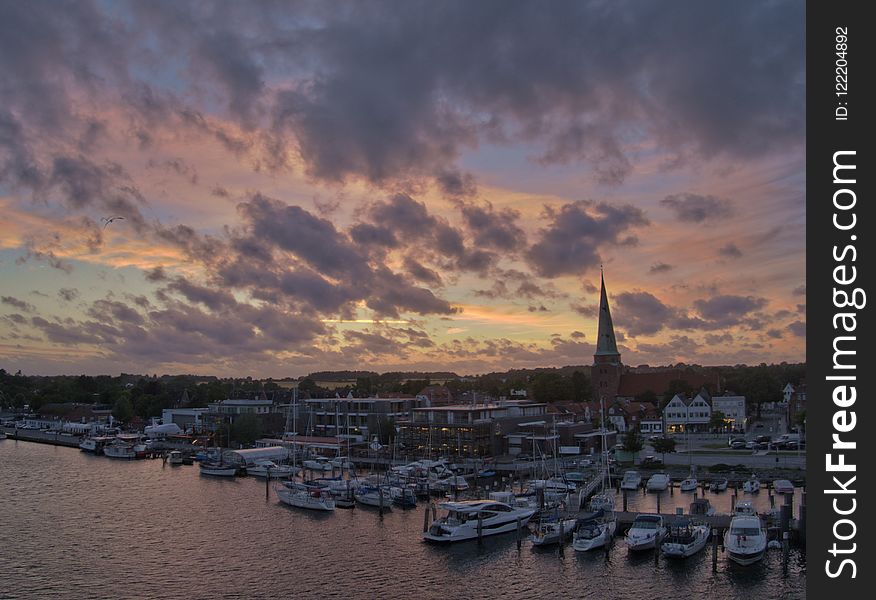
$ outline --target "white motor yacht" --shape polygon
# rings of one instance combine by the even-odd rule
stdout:
[[[613,512],[607,512],[599,511],[595,513],[579,519],[577,523],[572,545],[573,549],[577,551],[587,551],[606,546],[611,540],[615,534],[617,521]]]
[[[621,489],[626,490],[637,490],[641,485],[641,476],[638,471],[633,470],[629,470],[624,473],[621,483]]]
[[[728,487],[728,481],[725,477],[721,479],[716,479],[712,481],[709,488],[711,492],[715,492],[726,491]]]
[[[667,557],[684,558],[691,556],[706,547],[709,537],[709,526],[704,524],[695,524],[689,520],[681,520],[672,525],[667,536],[662,542],[661,550]]]
[[[688,477],[681,481],[680,486],[680,491],[685,492],[696,491],[698,484],[698,480],[694,477]]]
[[[664,491],[668,488],[670,481],[669,476],[665,473],[656,473],[647,480],[647,491]]]
[[[666,533],[666,529],[662,515],[639,514],[626,534],[625,540],[629,549],[635,551],[651,549],[656,547],[658,539],[662,538]]]
[[[269,460],[258,460],[253,465],[246,467],[246,474],[257,477],[265,477],[281,479],[293,476],[299,473],[301,469],[290,465],[281,465]]]
[[[724,545],[730,559],[741,565],[750,565],[762,559],[767,547],[767,533],[760,519],[753,510],[750,502],[740,502],[736,514],[732,519],[724,538]]]
[[[743,493],[756,493],[760,491],[761,483],[753,473],[743,484]]]
[[[438,480],[435,483],[435,487],[444,491],[450,492],[459,491],[465,491],[471,488],[463,476],[453,475],[444,479]]]
[[[199,462],[200,474],[217,477],[234,477],[237,472],[237,467],[226,463],[207,461]]]
[[[445,515],[433,521],[427,532],[422,535],[425,540],[444,543],[478,539],[479,523],[482,537],[516,531],[518,526],[523,527],[528,523],[535,511],[531,509],[515,508],[505,503],[492,500],[471,500],[473,501],[445,502],[438,506],[447,511]]]
[[[308,470],[315,471],[331,471],[336,468],[328,458],[324,457],[317,457],[313,459],[303,461],[303,467]]]
[[[335,511],[335,501],[332,492],[326,488],[321,487],[317,485],[309,485],[305,483],[291,482],[286,482],[275,487],[277,495],[281,502],[295,507],[323,511]]]
[[[793,494],[795,489],[793,483],[789,480],[784,479],[780,479],[773,482],[773,487],[776,493],[781,494]]]

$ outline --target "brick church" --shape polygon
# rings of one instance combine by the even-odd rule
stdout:
[[[616,341],[603,273],[601,279],[597,346],[591,371],[594,401],[604,398],[608,404],[616,400],[631,401],[648,390],[660,396],[664,395],[673,381],[685,381],[693,391],[709,385],[713,391],[720,391],[720,380],[717,371],[709,369],[669,368],[644,372],[636,372],[623,365]]]

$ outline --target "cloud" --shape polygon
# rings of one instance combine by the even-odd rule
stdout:
[[[478,246],[505,252],[514,252],[526,246],[526,237],[524,232],[517,223],[520,217],[520,212],[510,209],[495,210],[491,203],[487,202],[481,205],[477,205],[470,203],[459,203],[459,208],[462,213],[471,236],[475,239]]]
[[[71,302],[79,297],[79,290],[75,288],[60,288],[58,292],[58,297],[67,302]]]
[[[733,243],[729,243],[718,249],[718,254],[724,257],[734,259],[743,257],[743,252],[739,249],[737,245]]]
[[[36,307],[30,303],[21,300],[11,296],[0,296],[0,301],[4,304],[12,306],[24,312],[34,312],[36,309]]]
[[[656,274],[665,273],[673,269],[673,266],[663,262],[659,262],[652,265],[649,270],[649,274]]]
[[[788,325],[789,331],[795,336],[805,338],[806,334],[806,326],[804,322],[800,321],[795,321]]]
[[[653,295],[647,292],[624,292],[615,296],[616,314],[615,320],[618,324],[623,323],[623,327],[629,334],[634,336],[654,334],[661,330],[664,326],[674,315],[676,311],[662,302]]]
[[[664,198],[660,203],[672,210],[675,215],[676,219],[682,222],[699,223],[711,220],[718,220],[733,214],[732,203],[728,200],[709,195],[703,195],[684,193],[671,195]]]
[[[630,205],[614,205],[584,201],[578,201],[564,205],[557,209],[546,207],[546,216],[551,223],[539,231],[539,241],[530,247],[526,256],[529,263],[538,274],[545,277],[579,274],[597,266],[600,261],[599,248],[608,245],[622,245],[630,242],[629,229],[650,224],[641,209]]]
[[[728,326],[738,324],[742,318],[754,311],[763,308],[768,302],[765,298],[749,296],[727,295],[720,295],[708,299],[694,300],[693,305],[701,317],[713,323]]]

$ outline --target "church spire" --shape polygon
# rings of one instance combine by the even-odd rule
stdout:
[[[620,356],[617,347],[613,325],[609,307],[604,279],[604,274],[601,267],[601,289],[599,309],[598,335],[597,346],[595,356],[616,356],[619,361]]]

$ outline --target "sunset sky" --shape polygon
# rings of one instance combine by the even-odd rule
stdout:
[[[0,2],[0,6],[0,367],[29,374],[146,372],[285,377],[332,369],[485,371],[592,363],[600,263],[603,267],[620,348],[625,364],[801,362],[805,357],[804,3],[800,2],[69,2]]]

